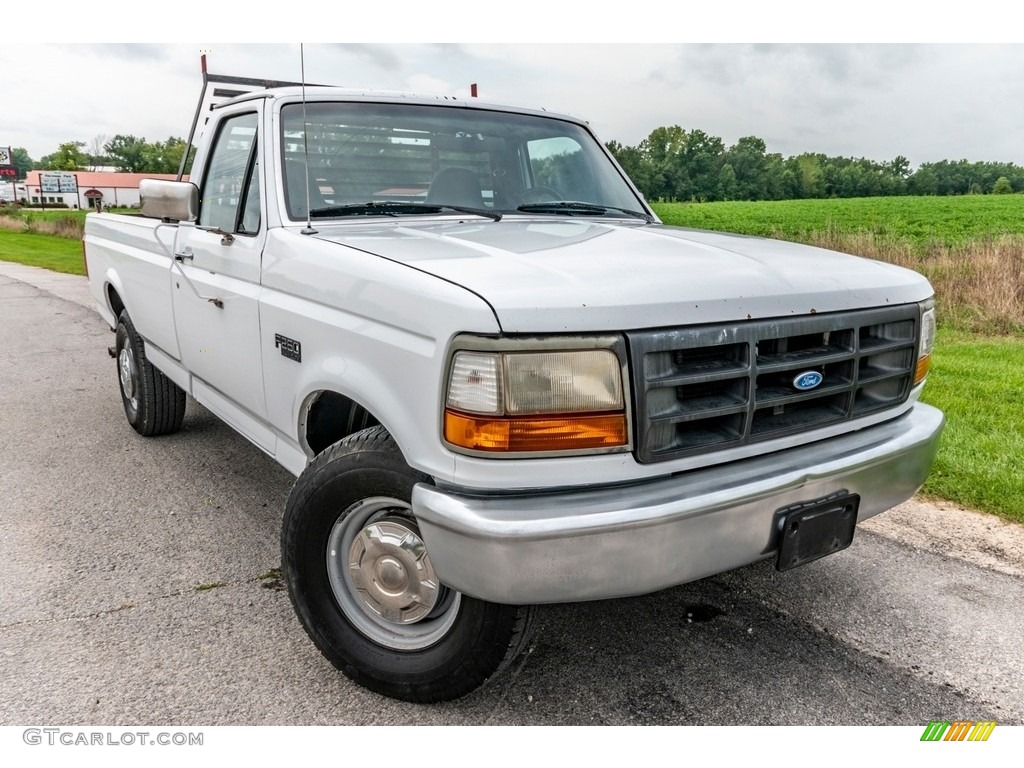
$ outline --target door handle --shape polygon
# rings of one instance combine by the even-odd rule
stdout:
[[[220,309],[225,308],[221,298],[202,296],[198,291],[191,281],[181,265],[186,258],[191,260],[195,257],[191,248],[186,247],[183,253],[179,254],[173,254],[172,267],[176,267],[183,278],[197,298],[207,301]],[[165,227],[178,226],[162,223],[154,228],[153,233],[155,240],[166,255],[171,256],[172,252],[159,237],[158,233],[161,228]]]

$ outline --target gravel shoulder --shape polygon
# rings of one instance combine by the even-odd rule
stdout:
[[[919,550],[939,554],[997,572],[1018,577],[1024,576],[1024,526],[1004,521],[993,515],[968,510],[946,501],[916,498],[860,524],[860,528]]]

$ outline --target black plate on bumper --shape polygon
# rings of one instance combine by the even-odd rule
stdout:
[[[781,519],[781,536],[776,569],[782,572],[847,548],[852,543],[860,498],[858,494],[844,494],[780,510],[776,519]]]

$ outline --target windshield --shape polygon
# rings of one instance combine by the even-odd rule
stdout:
[[[282,107],[282,145],[286,204],[291,219],[304,220],[308,214],[314,217],[451,213],[451,209],[505,214],[526,213],[533,215],[646,216],[644,206],[589,132],[577,124],[554,118],[469,108],[396,104],[312,102],[306,105],[305,125],[301,103]],[[384,208],[379,203],[405,203]]]

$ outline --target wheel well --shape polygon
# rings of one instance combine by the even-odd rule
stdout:
[[[331,391],[323,391],[312,400],[307,408],[305,422],[305,442],[315,456],[338,441],[349,435],[380,423],[378,419],[366,409],[351,399]]]
[[[124,304],[117,292],[112,285],[108,284],[107,287],[107,292],[108,302],[116,320],[120,315],[124,308]]]

